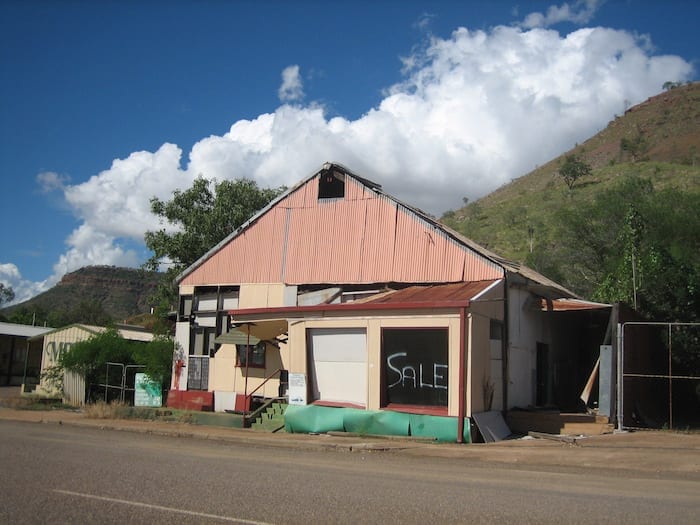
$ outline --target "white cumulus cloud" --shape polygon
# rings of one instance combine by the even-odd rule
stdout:
[[[576,24],[586,24],[592,19],[601,4],[601,0],[578,0],[575,2],[549,6],[545,13],[534,12],[527,15],[520,25],[525,28],[550,27],[556,24],[564,22],[570,22]]]
[[[281,102],[292,102],[301,100],[304,96],[303,85],[300,74],[300,69],[298,65],[291,65],[282,70],[282,83],[278,91],[278,95]]]
[[[647,41],[625,31],[602,28],[583,28],[565,35],[542,27],[562,17],[576,18],[572,7],[561,7],[530,28],[499,26],[485,32],[459,28],[446,38],[433,37],[423,49],[404,59],[405,75],[403,82],[387,88],[383,101],[355,120],[329,115],[320,104],[285,104],[254,119],[235,121],[225,135],[205,137],[193,146],[184,166],[180,147],[167,143],[154,152],[141,151],[113,162],[112,166],[83,183],[64,187],[65,199],[83,224],[67,238],[67,251],[56,264],[51,280],[87,264],[139,265],[139,255],[125,246],[142,242],[144,232],[162,227],[150,211],[150,197],[169,199],[174,189],[187,189],[198,175],[219,180],[249,177],[264,187],[289,186],[320,168],[324,161],[339,161],[357,173],[383,185],[387,192],[436,215],[461,204],[464,196],[472,200],[527,172],[596,133],[629,103],[638,103],[659,92],[664,81],[686,81],[693,73],[691,65],[678,56],[653,56]],[[298,66],[291,66],[284,71],[279,94],[282,101],[297,102],[304,96]],[[596,2],[574,3],[578,13],[595,8]],[[46,177],[45,184],[58,186],[60,179]]]
[[[39,173],[36,177],[36,180],[42,193],[49,193],[55,191],[62,191],[70,179],[68,176],[57,174],[59,173],[48,171]]]
[[[29,299],[34,296],[51,287],[56,281],[45,280],[45,281],[34,282],[23,278],[17,266],[11,263],[0,264],[0,282],[7,287],[11,287],[15,294],[14,300],[3,306],[19,303]]]
[[[141,263],[136,253],[132,250],[125,249],[119,242],[117,238],[108,234],[103,230],[95,229],[101,225],[92,225],[86,222],[72,232],[66,242],[69,248],[64,254],[60,256],[59,260],[54,266],[54,276],[60,276],[88,265],[108,265],[134,267]]]

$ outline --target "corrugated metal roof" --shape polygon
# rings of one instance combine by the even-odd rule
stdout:
[[[4,335],[29,338],[45,334],[54,330],[52,327],[42,327],[12,323],[0,322],[0,335]]]
[[[388,305],[409,303],[414,304],[424,303],[437,304],[444,304],[470,301],[500,280],[488,280],[486,281],[453,283],[447,284],[420,286],[416,285],[382,294],[376,297],[370,297],[359,302],[367,304],[381,304]]]
[[[250,345],[257,345],[261,340],[251,334],[245,333],[238,330],[231,330],[230,332],[219,335],[214,342],[220,344]]]
[[[439,222],[420,210],[405,204],[383,192],[380,186],[359,177],[340,165],[326,163],[322,169],[299,183],[271,203],[192,265],[177,278],[181,285],[202,285],[283,282],[290,285],[311,284],[366,284],[386,282],[413,283],[476,281],[502,278],[506,272],[518,275],[539,287],[537,292],[549,296],[576,297],[572,292],[532,270],[501,258]],[[338,170],[346,181],[344,198],[318,199],[318,178],[328,169]]]
[[[403,289],[386,291],[365,299],[346,303],[321,304],[300,306],[236,309],[229,311],[235,321],[255,321],[269,319],[282,319],[316,312],[322,314],[333,312],[352,312],[390,310],[452,309],[459,308],[465,308],[483,292],[502,280],[498,279],[475,282],[442,284],[438,285],[411,286]]]
[[[153,340],[154,334],[140,327],[131,327],[128,325],[119,325],[121,326],[115,327],[119,335],[123,338],[128,340],[141,341],[147,342]],[[92,335],[96,335],[106,331],[107,327],[76,323],[60,328],[50,328],[38,335],[47,335],[56,333],[71,329],[72,328],[77,328],[85,331]]]

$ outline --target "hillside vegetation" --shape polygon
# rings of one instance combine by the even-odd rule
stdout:
[[[615,251],[624,256],[613,263],[618,266],[623,265],[625,257],[638,263],[644,252],[651,264],[661,265],[661,255],[676,258],[691,280],[698,271],[700,231],[697,220],[700,198],[700,84],[696,83],[669,90],[627,110],[623,116],[616,117],[603,131],[559,157],[461,209],[448,212],[441,218],[444,223],[498,254],[536,269],[585,297],[607,300],[622,299],[624,294],[606,293],[604,280],[611,278],[610,259]],[[569,188],[560,173],[566,158],[573,154],[591,167],[590,175],[580,178]],[[643,217],[634,226],[634,250],[630,241],[629,228],[633,216]],[[662,264],[675,264],[667,258]]]
[[[6,308],[0,311],[0,316],[12,322],[52,326],[56,328],[77,322],[100,325],[125,322],[147,326],[154,322],[150,313],[152,297],[161,277],[158,272],[148,272],[136,269],[107,266],[88,266],[65,275],[57,285],[27,301]]]

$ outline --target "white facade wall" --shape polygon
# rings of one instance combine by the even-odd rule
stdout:
[[[536,402],[537,355],[537,342],[549,343],[551,338],[548,329],[541,312],[535,305],[532,294],[523,288],[511,287],[508,293],[508,335],[509,339],[508,356],[508,378],[507,389],[508,408],[534,406]]]

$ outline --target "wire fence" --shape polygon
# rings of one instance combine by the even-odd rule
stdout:
[[[136,374],[144,369],[145,365],[126,365],[121,363],[107,362],[102,373],[97,376],[103,378],[102,382],[91,385],[91,394],[90,396],[92,401],[102,400],[106,403],[115,402],[119,402],[134,406],[134,401]]]
[[[700,429],[700,323],[642,322],[628,322],[622,324],[621,331],[618,376],[618,428]]]

